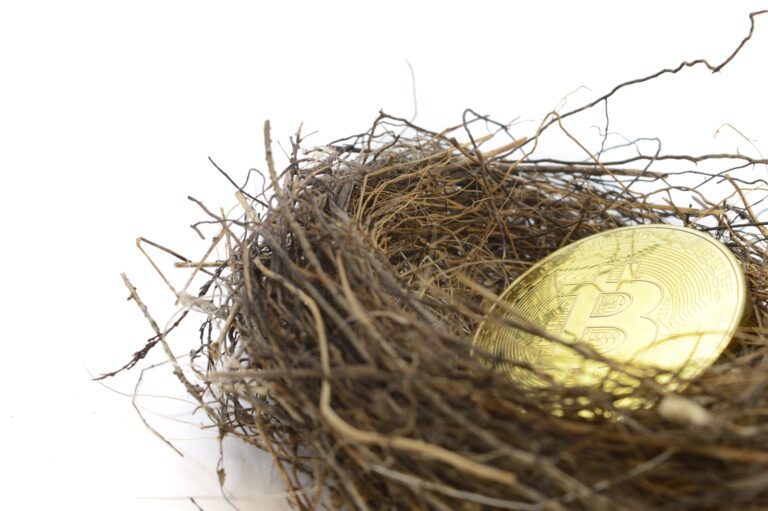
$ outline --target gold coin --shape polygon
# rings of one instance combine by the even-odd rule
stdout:
[[[500,297],[478,329],[473,342],[474,348],[496,356],[498,361],[496,367],[520,383],[536,387],[545,387],[549,380],[564,386],[598,386],[616,393],[628,392],[638,382],[621,371],[612,370],[609,363],[592,359],[583,354],[593,351],[622,367],[661,369],[686,380],[695,377],[715,361],[729,343],[744,314],[747,300],[745,278],[738,261],[726,247],[706,234],[691,229],[666,225],[640,225],[610,230],[585,238],[554,252],[521,275]],[[520,325],[520,318],[526,318],[547,332],[547,339],[494,319],[503,317]],[[672,375],[659,378],[660,383],[670,382]]]

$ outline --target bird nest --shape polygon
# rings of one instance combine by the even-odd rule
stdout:
[[[182,366],[160,329],[128,365],[133,366],[157,343],[164,345],[180,379],[223,436],[235,436],[270,453],[297,509],[566,510],[765,508],[768,504],[767,332],[768,233],[755,212],[755,192],[768,188],[764,181],[745,182],[740,172],[767,162],[738,155],[669,156],[640,154],[623,160],[603,161],[580,144],[586,158],[571,162],[537,157],[542,132],[559,129],[569,137],[561,120],[582,110],[549,115],[530,136],[491,145],[499,137],[477,137],[475,126],[488,126],[503,137],[508,127],[469,112],[460,125],[437,133],[382,113],[367,132],[303,152],[301,133],[294,138],[288,166],[280,174],[273,164],[268,124],[265,130],[269,187],[259,195],[238,186],[239,214],[228,217],[206,210],[218,231],[204,259],[179,263],[209,277],[197,295],[178,294],[183,303],[206,313],[189,365]],[[751,295],[752,321],[738,330],[728,350],[709,369],[676,394],[646,378],[631,393],[648,406],[617,406],[617,395],[594,387],[562,386],[553,381],[539,388],[523,387],[495,368],[499,357],[471,351],[475,331],[500,293],[533,264],[569,242],[615,227],[643,224],[681,224],[704,232],[725,244],[742,263]],[[717,181],[726,198],[709,200],[703,192]],[[211,261],[215,246],[226,248],[224,260]],[[693,165],[702,160],[720,168],[705,171]]]

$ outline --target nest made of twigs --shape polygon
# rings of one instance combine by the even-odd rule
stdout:
[[[362,509],[696,509],[740,505],[768,506],[766,400],[767,332],[761,328],[766,316],[766,233],[747,202],[710,202],[696,190],[714,177],[708,172],[663,173],[622,163],[543,162],[532,158],[537,138],[517,140],[484,152],[481,141],[457,142],[451,130],[436,134],[382,113],[368,132],[303,154],[300,135],[296,137],[290,164],[280,177],[273,167],[266,128],[271,191],[258,196],[237,192],[245,214],[236,220],[215,216],[222,229],[213,242],[227,242],[229,258],[214,271],[199,263],[197,271],[211,271],[211,281],[191,303],[199,305],[212,286],[226,291],[203,325],[200,347],[191,355],[197,380],[183,379],[223,435],[234,435],[271,453],[298,509],[331,508]],[[741,261],[750,285],[756,325],[740,329],[728,353],[677,397],[643,381],[632,395],[665,407],[615,407],[616,396],[593,388],[522,388],[480,357],[470,355],[474,332],[495,297],[532,264],[571,241],[614,227],[652,223],[685,225],[704,230],[727,245]],[[683,208],[668,200],[674,191],[687,193],[697,205]],[[738,197],[746,200],[737,177],[722,177]]]
[[[436,133],[382,113],[367,132],[304,152],[300,133],[294,138],[288,166],[279,176],[272,158],[269,126],[265,126],[268,172],[266,189],[257,195],[238,185],[239,215],[216,214],[196,200],[210,218],[218,231],[201,261],[190,261],[158,244],[142,240],[183,260],[180,265],[207,280],[196,295],[174,291],[184,307],[205,313],[198,344],[183,367],[166,338],[187,313],[162,332],[125,276],[131,294],[156,332],[123,369],[134,367],[155,345],[162,344],[178,378],[219,430],[270,452],[296,509],[562,510],[567,509],[768,509],[768,377],[768,291],[768,231],[756,206],[765,199],[768,186],[753,170],[765,171],[768,161],[733,153],[690,156],[641,153],[608,162],[603,145],[593,154],[561,122],[606,101],[620,89],[698,64],[718,73],[752,37],[756,13],[752,13],[750,33],[720,66],[698,59],[618,86],[593,102],[561,115],[552,112],[528,139],[509,139],[492,147],[493,137],[478,138],[472,130],[479,122],[504,137],[509,127],[468,111],[461,125]],[[643,378],[629,396],[645,406],[616,406],[617,396],[597,388],[563,387],[554,382],[542,388],[522,387],[494,368],[500,359],[471,350],[475,329],[511,282],[537,261],[570,242],[614,227],[656,223],[683,225],[708,233],[729,247],[741,263],[749,285],[752,323],[739,329],[727,352],[697,379],[664,387]],[[584,160],[537,157],[541,134],[556,127],[583,151]],[[221,245],[226,249],[224,260],[209,260]]]

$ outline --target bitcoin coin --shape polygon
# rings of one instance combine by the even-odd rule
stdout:
[[[565,386],[598,386],[614,392],[629,392],[639,381],[626,374],[638,374],[624,368],[653,368],[660,383],[690,379],[698,375],[716,360],[731,340],[744,315],[747,301],[745,277],[739,263],[727,247],[706,234],[692,229],[666,225],[641,225],[608,230],[580,240],[556,251],[536,264],[512,283],[478,328],[473,343],[473,353],[486,352],[484,359],[523,385],[543,387],[553,383]],[[528,319],[545,331],[544,337],[530,333],[510,324],[521,325],[520,318]]]

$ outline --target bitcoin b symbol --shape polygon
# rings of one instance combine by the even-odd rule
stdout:
[[[600,353],[605,354],[619,347],[631,335],[633,344],[641,345],[654,342],[659,330],[657,322],[649,316],[660,303],[663,296],[661,288],[652,282],[636,278],[637,266],[627,261],[614,264],[609,271],[597,274],[589,281],[565,284],[563,290],[567,295],[575,297],[569,301],[570,308],[562,325],[561,333],[575,341],[587,344]]]

